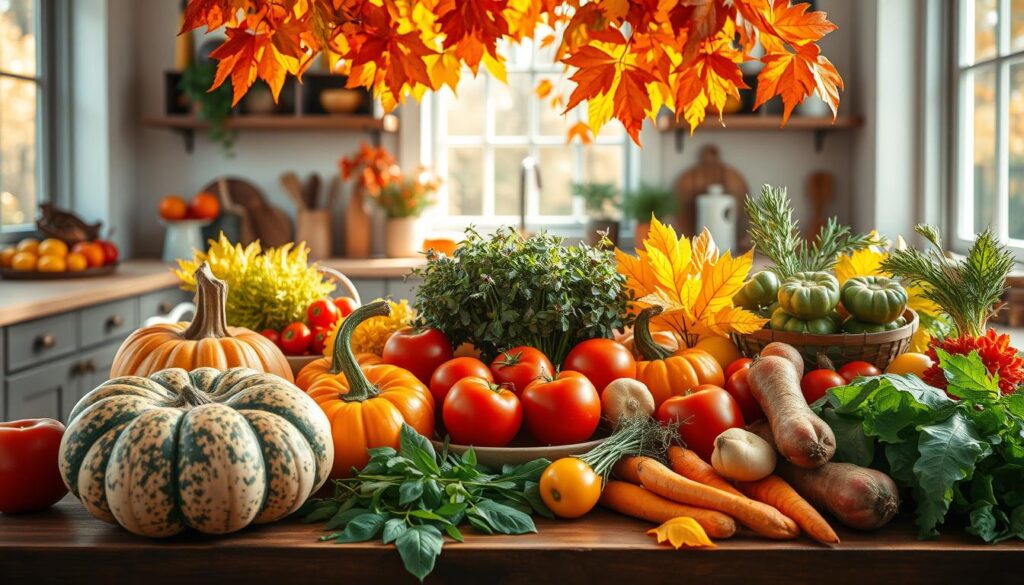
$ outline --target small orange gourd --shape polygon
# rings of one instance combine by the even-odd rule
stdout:
[[[387,302],[377,301],[358,308],[343,321],[334,344],[331,369],[315,377],[311,376],[307,393],[318,403],[330,420],[334,445],[334,462],[331,477],[342,478],[351,476],[353,469],[362,469],[369,461],[367,449],[382,447],[398,448],[402,423],[407,423],[423,436],[432,437],[434,429],[434,405],[432,396],[426,386],[407,370],[391,365],[360,365],[351,348],[351,334],[361,322],[372,317],[388,315],[391,309]]]
[[[340,366],[334,364],[334,358],[325,356],[314,360],[310,362],[299,371],[295,378],[295,385],[304,391],[308,389],[314,380],[327,375],[332,375],[340,373]],[[378,365],[383,363],[382,358],[378,355],[371,353],[363,352],[356,354],[357,363],[361,366],[370,365]]]
[[[724,374],[721,366],[710,353],[698,349],[684,348],[672,352],[654,341],[649,328],[650,319],[661,312],[661,307],[650,307],[643,310],[638,316],[634,325],[634,343],[643,359],[637,362],[636,371],[636,379],[648,386],[657,407],[672,396],[684,395],[693,388],[702,384],[710,384],[721,387],[724,383]]]
[[[238,367],[246,367],[265,373],[276,374],[289,382],[293,381],[292,371],[283,353],[273,342],[258,333],[243,327],[229,327],[226,322],[225,302],[227,295],[227,284],[213,275],[205,261],[195,272],[197,287],[195,300],[196,310],[192,322],[166,323],[137,329],[122,343],[113,361],[110,376],[147,376],[167,368],[181,368],[189,371],[202,367],[210,367],[222,370]]]

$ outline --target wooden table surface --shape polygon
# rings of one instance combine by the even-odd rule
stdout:
[[[468,534],[464,544],[448,542],[428,583],[520,583],[539,584],[672,582],[700,584],[739,583],[792,583],[896,585],[907,583],[1016,583],[1024,569],[1024,542],[985,546],[952,529],[939,540],[917,541],[909,523],[898,523],[872,535],[841,530],[842,545],[830,548],[807,541],[773,542],[742,535],[707,550],[675,550],[654,544],[653,538],[644,534],[647,524],[603,511],[596,511],[580,521],[538,521],[539,534],[519,536],[481,536]],[[165,540],[149,540],[91,518],[77,501],[68,497],[46,513],[18,516],[0,516],[0,583],[174,583],[178,585],[204,582],[287,583],[315,583],[416,582],[404,570],[395,549],[377,542],[343,545],[316,542],[321,528],[292,521],[251,528],[226,537],[211,537],[193,533]]]

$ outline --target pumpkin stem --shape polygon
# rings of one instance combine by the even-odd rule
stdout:
[[[335,340],[333,348],[331,370],[333,374],[342,373],[348,382],[350,391],[341,397],[346,401],[362,401],[379,394],[379,389],[372,385],[364,374],[351,347],[351,338],[355,330],[362,322],[374,317],[390,315],[391,311],[390,305],[385,301],[376,301],[355,309],[350,315],[343,320]]]
[[[196,389],[191,384],[187,384],[178,392],[178,397],[171,406],[174,408],[193,408],[201,405],[208,404],[213,402],[207,394]]]
[[[203,262],[194,273],[197,286],[195,298],[196,309],[192,322],[183,334],[184,338],[190,340],[230,337],[227,327],[225,309],[227,293],[227,284],[214,276],[207,263]]]
[[[644,360],[652,361],[659,360],[663,360],[671,356],[672,352],[654,341],[649,328],[651,317],[658,315],[662,312],[662,308],[657,306],[652,306],[642,310],[636,319],[634,326],[634,345],[637,349]]]

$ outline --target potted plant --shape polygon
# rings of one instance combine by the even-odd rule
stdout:
[[[232,99],[233,91],[230,83],[223,84],[210,91],[216,76],[216,63],[207,60],[192,62],[183,72],[177,87],[189,101],[197,118],[208,125],[208,136],[213,141],[222,143],[226,156],[233,156],[233,146],[236,136],[236,131],[225,128],[225,123],[232,114]]]
[[[573,188],[573,195],[583,199],[588,218],[586,241],[591,245],[597,245],[602,240],[602,236],[606,234],[612,245],[617,245],[618,233],[618,222],[615,216],[618,211],[615,207],[619,197],[618,187],[611,183],[574,183]]]
[[[670,190],[664,188],[642,183],[638,190],[626,199],[623,206],[625,216],[637,221],[634,240],[636,245],[640,246],[649,233],[652,218],[656,218],[664,222],[670,220],[678,208],[678,200]]]
[[[425,208],[434,202],[434,195],[439,185],[439,181],[431,172],[421,170],[411,177],[399,175],[371,195],[386,214],[385,237],[385,252],[388,257],[414,257],[419,253],[423,239],[420,231],[419,218]]]

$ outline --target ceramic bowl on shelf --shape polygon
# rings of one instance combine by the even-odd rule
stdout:
[[[343,88],[338,89],[325,89],[320,94],[320,103],[324,110],[330,114],[350,114],[357,111],[363,102],[364,94],[358,90]]]

